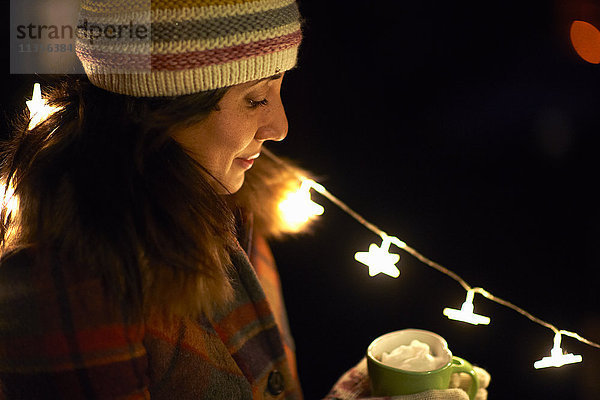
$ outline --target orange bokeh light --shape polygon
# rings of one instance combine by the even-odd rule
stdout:
[[[595,64],[600,64],[600,31],[593,25],[587,22],[576,20],[571,24],[570,34],[571,42],[578,55],[586,61]]]

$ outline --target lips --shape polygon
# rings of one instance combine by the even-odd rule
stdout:
[[[251,168],[254,163],[255,159],[259,157],[260,153],[256,153],[252,155],[247,157],[240,157],[235,159],[235,160],[242,168],[247,169]]]
[[[247,157],[240,157],[238,158],[242,160],[249,161],[254,160],[260,156],[260,152]]]

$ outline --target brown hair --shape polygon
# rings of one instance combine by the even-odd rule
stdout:
[[[209,182],[208,172],[190,157],[167,133],[174,125],[198,122],[214,109],[227,90],[221,89],[173,98],[146,99],[114,94],[95,87],[85,77],[71,78],[64,77],[44,97],[60,110],[31,131],[27,129],[28,119],[24,118],[16,125],[13,136],[3,146],[2,180],[13,191],[19,203],[16,211],[3,206],[0,236],[3,253],[24,248],[33,249],[39,257],[50,254],[62,264],[72,266],[80,272],[101,278],[110,297],[130,305],[128,314],[138,317],[148,310],[159,310],[171,315],[187,315],[210,314],[215,307],[227,301],[233,293],[228,277],[229,253],[235,245],[235,219],[225,200],[214,191]]]

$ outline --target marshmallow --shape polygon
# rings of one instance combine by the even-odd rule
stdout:
[[[443,366],[445,362],[443,357],[436,357],[432,355],[428,344],[419,341],[415,339],[411,341],[410,345],[402,345],[394,349],[389,353],[384,352],[381,357],[381,362],[389,366],[405,370],[418,372],[435,370]]]

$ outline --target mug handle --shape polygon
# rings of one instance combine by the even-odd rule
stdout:
[[[452,365],[453,373],[463,372],[469,374],[471,377],[471,384],[468,391],[468,395],[470,400],[474,400],[478,391],[479,385],[478,377],[472,365],[468,361],[456,356],[452,356]]]

